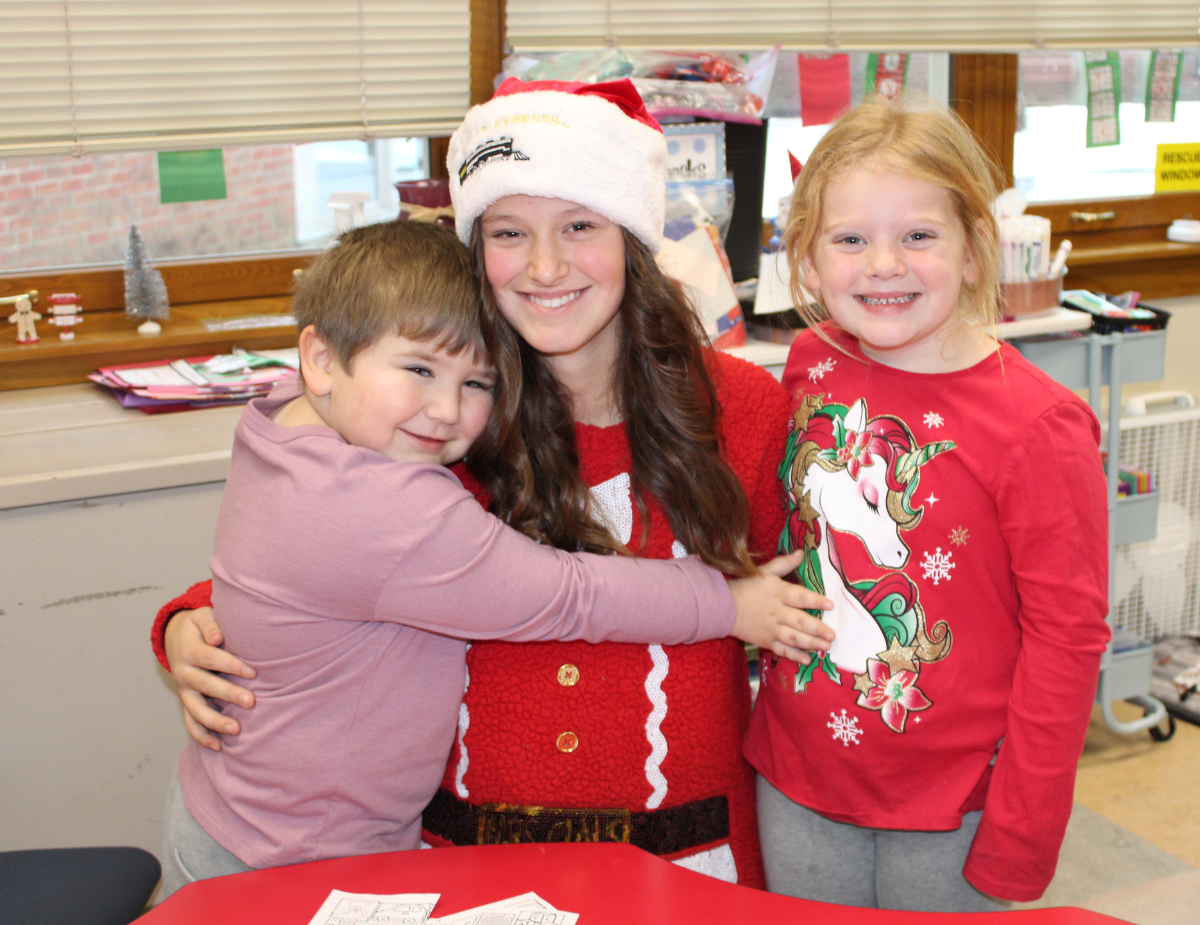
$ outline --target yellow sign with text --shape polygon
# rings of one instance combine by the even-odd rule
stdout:
[[[1164,144],[1158,145],[1155,169],[1155,192],[1176,192],[1200,190],[1200,142],[1194,143]]]

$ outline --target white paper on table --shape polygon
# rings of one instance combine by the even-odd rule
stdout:
[[[579,917],[577,913],[559,911],[535,893],[530,892],[429,921],[428,925],[576,925]]]
[[[758,282],[754,306],[754,315],[759,315],[782,312],[794,307],[792,297],[789,290],[789,277],[790,271],[784,250],[761,255]]]
[[[198,386],[207,386],[211,384],[211,380],[195,369],[186,360],[176,360],[170,363],[170,367],[178,373],[192,384]],[[244,369],[244,362],[241,364]]]
[[[109,370],[109,375],[116,378],[130,386],[139,387],[164,386],[189,386],[194,384],[192,380],[183,376],[180,372],[174,369],[168,363],[160,365],[139,368],[116,370]]]
[[[424,925],[441,895],[439,894],[356,894],[333,889],[314,917],[310,920],[309,925]]]

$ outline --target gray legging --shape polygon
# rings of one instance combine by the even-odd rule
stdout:
[[[162,868],[162,886],[158,896],[160,902],[186,884],[203,879],[253,870],[221,846],[195,821],[186,808],[176,771],[169,785],[166,810],[164,843],[161,860]]]
[[[852,906],[912,911],[945,912],[1006,911],[1010,905],[981,893],[967,882],[961,871],[979,823],[980,811],[966,814],[959,829],[946,832],[895,831],[865,828],[831,821],[794,802],[759,775],[757,783],[758,821],[767,882],[769,891],[807,899]]]

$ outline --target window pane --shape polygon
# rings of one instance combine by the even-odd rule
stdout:
[[[789,152],[802,163],[806,162],[813,149],[831,125],[804,126],[799,118],[775,118],[769,120],[766,150],[762,212],[765,219],[772,219],[781,215],[780,206],[781,200],[791,195],[794,184],[791,178]]]
[[[1183,53],[1180,82],[1180,98],[1173,123],[1146,123],[1145,118],[1145,97],[1150,51],[1121,51],[1122,100],[1119,107],[1121,145],[1086,148],[1087,106],[1083,54],[1078,52],[1022,52],[1019,57],[1019,129],[1014,140],[1014,172],[1016,185],[1031,202],[1042,202],[1147,195],[1154,193],[1154,167],[1157,144],[1200,141],[1200,51],[1191,48]]]
[[[332,192],[357,191],[370,195],[363,210],[367,222],[389,220],[398,214],[398,197],[391,183],[425,176],[426,142],[420,138],[330,142],[224,148],[226,199],[163,204],[160,199],[157,155],[154,151],[88,154],[79,159],[64,155],[0,159],[0,270],[20,270],[123,262],[130,224],[137,224],[156,259],[231,255],[317,247],[333,237],[334,215],[325,205]]]

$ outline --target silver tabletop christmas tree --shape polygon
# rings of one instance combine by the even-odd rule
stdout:
[[[139,333],[148,335],[161,333],[161,326],[156,322],[169,318],[169,302],[166,286],[161,274],[156,268],[154,260],[144,239],[136,227],[131,225],[125,261],[125,300],[127,317],[142,322],[138,328]]]

